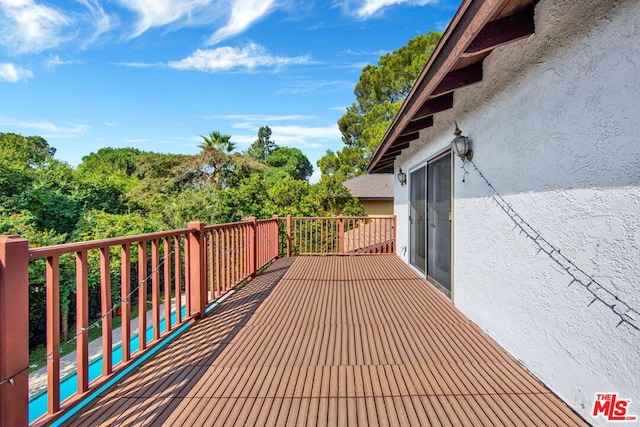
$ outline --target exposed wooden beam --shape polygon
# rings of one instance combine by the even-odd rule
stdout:
[[[413,133],[401,135],[397,137],[391,145],[390,147],[395,146],[406,143],[407,142],[415,140],[419,138],[419,132],[413,132]]]
[[[394,173],[394,167],[392,163],[391,165],[383,166],[382,167],[378,166],[377,166],[369,171],[369,173],[382,173],[380,174],[389,173]]]
[[[399,155],[400,155],[402,150],[400,150],[389,154],[385,154],[380,160],[381,162],[385,162],[390,160],[392,161]]]
[[[477,54],[487,50],[491,50],[501,45],[529,36],[535,32],[534,7],[528,8],[509,16],[501,18],[488,22],[467,48],[464,54]]]
[[[394,162],[397,155],[393,155],[392,157],[388,157],[384,159],[381,159],[381,160],[380,164],[384,166],[384,165],[391,164]]]
[[[368,170],[378,170],[377,163],[410,121],[434,114],[430,99],[433,91],[442,80],[451,70],[455,69],[455,65],[466,49],[481,31],[483,27],[495,17],[504,7],[507,0],[462,0],[462,3],[418,78],[405,101],[389,127],[377,149],[373,154],[368,166]],[[447,108],[436,109],[440,111],[453,107],[453,94],[447,94],[442,97],[450,97]]]
[[[447,110],[453,108],[453,93],[449,93],[444,95],[426,100],[416,113],[413,118],[414,120],[435,114],[439,112]]]
[[[460,69],[454,70],[448,73],[434,90],[432,96],[436,96],[451,92],[456,89],[462,87],[482,81],[483,73],[483,60],[476,63]]]
[[[411,133],[433,126],[433,116],[426,116],[426,117],[415,120],[410,121],[406,127],[403,130],[400,135],[403,135]]]
[[[385,155],[381,157],[383,158],[388,155],[392,155],[396,154],[409,147],[411,143],[407,142],[407,143],[395,145],[391,146],[390,148],[385,154]]]
[[[376,168],[375,170],[378,171],[381,169],[386,168],[392,168],[395,161],[395,156],[394,158],[386,161],[382,161],[377,163]]]

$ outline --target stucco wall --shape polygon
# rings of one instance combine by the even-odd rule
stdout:
[[[454,120],[472,140],[475,164],[516,212],[567,257],[635,310],[640,310],[640,104],[640,2],[599,0],[578,3],[573,0],[541,0],[536,9],[536,35],[495,50],[485,61],[483,82],[456,91],[454,109],[438,114],[433,127],[420,132],[420,139],[396,159],[395,168],[410,171],[447,147],[453,136]],[[629,413],[640,416],[640,316],[630,312],[625,316],[626,306],[605,293],[579,272],[575,283],[556,253],[549,255],[497,204],[490,189],[470,164],[463,184],[462,162],[454,161],[454,238],[453,301],[461,310],[588,421],[606,426],[605,420],[590,418],[596,392],[618,392],[621,398],[632,399]],[[408,185],[403,187],[395,181],[395,212],[398,218],[398,253],[403,259],[408,260]]]

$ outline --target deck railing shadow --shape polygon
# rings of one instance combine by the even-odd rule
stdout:
[[[314,255],[350,255],[395,253],[395,217],[384,217],[282,218],[274,217],[262,220],[251,217],[241,222],[208,226],[201,222],[191,222],[186,229],[29,249],[28,241],[17,236],[0,236],[0,415],[0,425],[46,425],[61,417],[111,381],[113,377],[126,372],[178,329],[200,321],[209,307],[244,281],[252,279],[261,268],[278,258],[301,254]],[[30,413],[28,396],[29,304],[29,288],[35,283],[46,292],[46,342],[47,390],[42,407]],[[61,390],[60,358],[64,347],[76,347],[76,384]],[[89,371],[88,330],[102,328],[101,372]],[[117,315],[122,317],[121,361],[114,358],[113,318]],[[67,322],[76,325],[75,335],[68,341],[62,342]],[[138,308],[137,340],[132,325],[134,307]],[[62,309],[61,303],[66,297],[70,302],[68,311]]]
[[[193,390],[206,372],[203,368],[215,365],[215,361],[251,317],[255,311],[268,296],[286,272],[291,264],[291,259],[281,259],[225,301],[214,311],[192,327],[188,334],[184,334],[171,343],[150,361],[113,388],[100,396],[97,400],[82,411],[69,425],[99,425],[107,421],[102,416],[113,417],[113,408],[109,411],[101,411],[102,404],[119,407],[117,400],[121,400],[123,405],[134,399],[156,396],[159,404],[153,407],[134,405],[123,411],[117,420],[109,419],[121,426],[133,425],[140,422],[140,417],[144,417],[146,425],[160,425],[170,416],[181,400]],[[145,380],[150,372],[154,372],[154,381],[150,383]],[[160,376],[156,371],[164,371]]]

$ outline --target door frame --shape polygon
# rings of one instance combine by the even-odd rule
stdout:
[[[425,279],[428,283],[454,302],[455,290],[455,270],[454,266],[455,252],[455,201],[454,197],[455,189],[455,176],[454,172],[455,158],[450,146],[445,147],[426,159],[418,162],[406,170],[410,180],[411,173],[425,166],[425,180],[428,176],[428,164],[440,159],[447,155],[451,156],[451,190],[450,200],[451,208],[451,256],[450,263],[451,289],[450,291],[436,281],[428,277],[427,265],[425,265],[425,271],[423,272],[411,264],[411,253],[409,253],[407,258],[408,264],[416,273]],[[408,199],[407,222],[407,235],[409,236],[408,249],[411,250],[411,224],[409,220],[409,216],[411,212],[411,197],[410,193]],[[411,183],[409,180],[406,191],[410,192],[410,187]],[[425,210],[426,206],[427,195],[425,195]],[[425,229],[425,246],[427,237]]]
[[[427,168],[427,161],[422,161],[407,170],[409,179],[407,187],[408,195],[408,210],[407,215],[408,223],[407,221],[408,235],[408,245],[409,251],[407,260],[409,265],[421,276],[426,278],[427,269],[426,226],[425,227],[425,234],[424,239],[425,248],[424,271],[417,267],[412,263],[413,251],[412,243],[414,238],[412,235],[412,221],[411,217],[412,211],[412,196],[411,191],[413,183],[412,177],[414,172],[418,171],[420,169],[424,168],[424,190],[425,188],[424,206],[425,216],[427,211],[426,190]]]

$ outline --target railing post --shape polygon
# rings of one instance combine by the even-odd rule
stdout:
[[[344,244],[344,219],[342,215],[338,215],[338,226],[339,246],[339,254],[345,254],[344,249],[345,251]]]
[[[286,243],[287,251],[287,257],[291,257],[292,253],[291,246],[291,214],[287,215],[286,224],[286,231],[287,239]]]
[[[252,278],[256,276],[257,270],[257,260],[258,254],[262,249],[262,242],[258,243],[257,223],[257,219],[255,216],[247,217],[248,222],[250,222],[249,250],[249,257],[250,277]]]
[[[206,246],[204,238],[205,234],[204,228],[205,224],[199,221],[188,222],[188,227],[194,230],[188,235],[189,256],[189,289],[191,310],[191,314],[198,318],[203,317],[205,308],[206,276],[205,264]]]
[[[395,254],[397,250],[397,216],[393,215],[393,240],[392,244],[391,253]]]
[[[0,236],[0,426],[28,426],[28,403],[29,393],[28,389],[29,323],[29,279],[28,275],[29,261],[28,240],[15,236]]]
[[[268,235],[272,245],[269,246],[268,260],[273,260],[278,258],[279,254],[279,239],[278,234],[280,217],[276,214],[271,216],[274,221],[274,228],[269,227]]]

